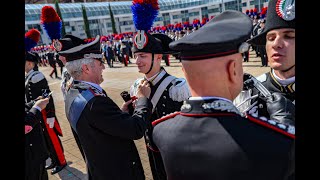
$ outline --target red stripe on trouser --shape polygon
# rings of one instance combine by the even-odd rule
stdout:
[[[57,131],[59,136],[63,136],[61,128],[59,123],[57,119],[55,117],[54,126],[55,130]],[[42,112],[47,114],[49,112]],[[46,117],[46,115],[43,116]]]
[[[60,136],[63,136],[61,128],[56,118],[54,122],[54,127],[58,132]]]
[[[66,164],[66,160],[63,153],[62,146],[59,141],[58,136],[54,131],[54,129],[49,127],[49,124],[47,123],[47,119],[45,110],[43,110],[42,113],[44,121],[45,126],[49,135],[51,141],[53,145],[53,146],[58,158],[59,164],[62,165]]]
[[[126,65],[128,65],[129,61],[129,56],[127,55],[125,55]]]

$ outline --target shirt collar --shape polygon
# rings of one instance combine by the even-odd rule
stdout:
[[[151,85],[154,85],[158,83],[166,73],[166,72],[163,67],[161,67],[160,72],[159,72],[153,76],[149,78],[148,78],[145,76],[144,78],[151,83],[153,84]]]
[[[230,102],[231,104],[232,102],[232,101],[228,99],[221,97],[209,96],[205,96],[203,97],[190,97],[189,100],[207,100],[214,99],[218,99]]]
[[[157,73],[151,77],[149,78],[145,76],[144,78],[148,81],[152,81],[159,73],[160,72]]]
[[[282,79],[276,75],[276,72],[275,74],[274,70],[272,70],[272,73],[275,78],[281,85],[285,86],[294,82],[295,82],[295,76],[291,77],[287,79]]]
[[[90,85],[97,89],[101,92],[103,92],[102,86],[101,88],[100,85],[90,82],[84,81],[80,81],[82,82]]]
[[[35,70],[33,69],[31,69],[25,76],[27,77],[28,76]]]

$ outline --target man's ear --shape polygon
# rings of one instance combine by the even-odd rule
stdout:
[[[236,64],[235,60],[230,60],[227,64],[228,80],[229,78],[230,82],[235,83],[237,80]]]
[[[157,59],[161,60],[159,61],[161,62],[163,54],[162,56],[162,54],[158,54],[157,57]]]
[[[86,73],[86,75],[89,71],[88,65],[86,64],[82,64],[81,66],[83,73]]]

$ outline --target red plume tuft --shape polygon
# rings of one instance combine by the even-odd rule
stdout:
[[[40,32],[36,29],[33,29],[29,30],[29,31],[25,33],[25,37],[30,39],[37,43],[39,42],[40,38]]]
[[[42,25],[43,23],[60,22],[61,20],[55,9],[51,6],[45,6],[42,8],[41,17],[41,21]]]
[[[145,4],[150,4],[151,5],[153,9],[158,10],[159,10],[159,7],[158,0],[133,0],[133,4],[142,4],[140,5]]]

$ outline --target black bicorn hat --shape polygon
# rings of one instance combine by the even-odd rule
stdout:
[[[172,41],[173,43],[173,39],[171,39],[168,35],[161,33],[156,33],[151,35],[156,38],[158,40],[160,40],[162,49],[162,54],[175,54],[179,52],[175,51],[169,47],[169,45]]]
[[[60,51],[64,51],[66,50],[82,44],[86,44],[86,42],[82,39],[77,37],[70,34],[66,34],[62,39],[58,40],[54,39],[53,42],[53,46],[58,53],[58,55]]]
[[[227,10],[222,13],[218,15],[213,18],[202,27],[198,30],[176,41],[170,42],[169,47],[174,50],[180,51],[181,59],[190,61],[206,59],[218,57],[225,56],[237,53],[242,53],[248,51],[249,47],[249,44],[245,42],[249,39],[253,28],[252,21],[247,15],[238,11],[231,10]]]
[[[59,54],[60,55],[65,57],[67,62],[88,58],[91,58],[96,59],[102,62],[103,62],[102,57],[103,59],[103,55],[101,54],[100,41],[100,37],[101,36],[97,35],[94,41],[91,42],[86,44],[82,44],[72,48],[68,49],[64,51],[60,51]]]
[[[266,17],[266,21],[264,30],[258,35],[248,40],[248,43],[255,45],[265,45],[266,43],[266,34],[270,31],[275,29],[286,28],[291,28],[295,29],[295,0],[270,0],[268,4],[268,8]]]
[[[133,4],[132,4],[131,8],[133,15],[133,21],[137,31],[133,38],[133,42],[134,44],[133,49],[133,53],[140,52],[144,52],[156,54],[166,54],[172,51],[168,46],[170,37],[164,35],[158,35],[161,33],[151,34],[148,32],[151,28],[155,19],[158,15],[159,5],[157,0],[149,1],[151,0],[133,0]]]
[[[150,34],[146,32],[142,32],[140,31],[134,36],[134,40],[133,53],[140,52],[144,52],[158,54],[172,54],[177,52],[169,48],[169,42],[170,44],[173,40],[165,34],[159,33]]]
[[[25,61],[29,61],[37,63],[39,62],[39,56],[38,58],[37,54],[30,52],[26,52],[25,57]]]

